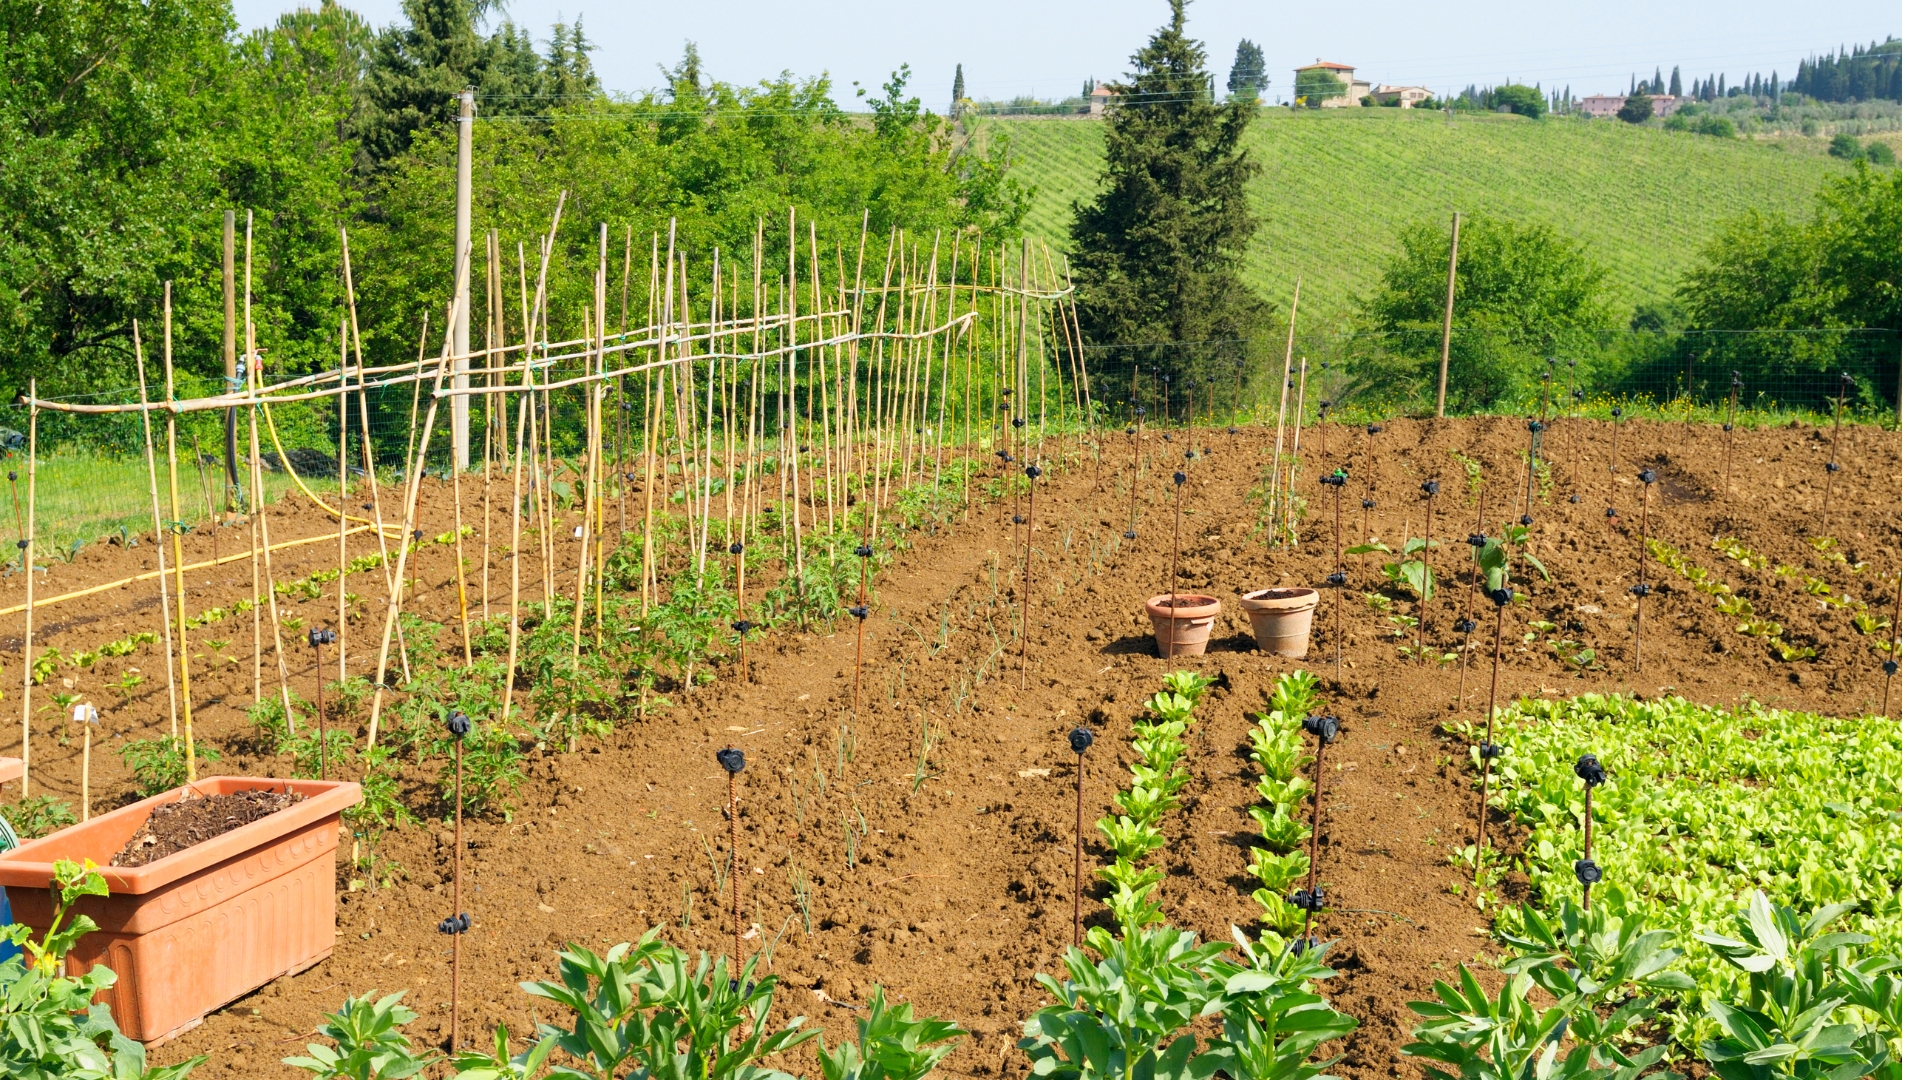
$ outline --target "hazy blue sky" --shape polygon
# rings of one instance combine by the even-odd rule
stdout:
[[[1438,4],[1280,4],[1235,0],[1191,0],[1189,30],[1206,44],[1222,86],[1239,38],[1262,45],[1275,86],[1284,85],[1292,68],[1323,58],[1355,65],[1364,79],[1445,90],[1510,80],[1573,88],[1576,94],[1617,92],[1632,75],[1680,66],[1684,82],[1723,71],[1732,83],[1750,70],[1790,77],[1802,56],[1900,33],[1899,0],[1690,2],[1623,0],[1602,5]],[[1056,98],[1077,93],[1084,78],[1121,75],[1129,57],[1167,17],[1165,0],[1111,0],[1075,3],[981,0],[965,3],[808,3],[726,0],[671,4],[576,0],[557,7],[535,0],[505,0],[506,14],[544,40],[551,22],[583,16],[597,69],[609,90],[637,92],[663,84],[658,65],[677,63],[685,40],[695,40],[711,75],[730,82],[752,82],[788,70],[801,74],[830,73],[842,102],[852,104],[852,82],[874,88],[901,62],[913,68],[911,91],[938,108],[948,100],[955,63],[964,63],[970,95],[1003,99],[1022,93]],[[235,0],[242,27],[265,25],[298,0]],[[379,26],[397,20],[400,0],[344,0]]]

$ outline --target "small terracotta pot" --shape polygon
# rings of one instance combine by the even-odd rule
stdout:
[[[1241,604],[1248,616],[1260,651],[1294,659],[1305,657],[1309,647],[1313,615],[1319,599],[1318,591],[1308,588],[1278,588],[1257,591],[1241,596]]]
[[[0,855],[0,885],[10,889],[15,919],[43,934],[53,913],[49,888],[55,859],[92,859],[108,886],[109,896],[80,898],[74,911],[92,917],[100,929],[83,937],[67,959],[67,971],[76,975],[104,962],[119,978],[103,996],[124,1035],[152,1046],[198,1025],[208,1013],[283,975],[305,970],[330,955],[335,941],[335,857],[341,812],[361,800],[357,783],[219,776],[201,780],[73,825]],[[252,789],[290,790],[306,797],[280,811],[140,867],[115,867],[107,864],[159,804],[182,799],[188,791],[207,796]]]
[[[1146,612],[1153,624],[1159,655],[1163,657],[1199,655],[1204,654],[1215,620],[1222,608],[1219,598],[1200,594],[1178,594],[1177,607],[1169,603],[1172,597],[1163,594],[1149,599],[1145,605]]]

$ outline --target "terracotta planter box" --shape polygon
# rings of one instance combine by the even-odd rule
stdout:
[[[52,864],[56,859],[93,860],[110,888],[110,896],[82,898],[73,910],[91,916],[101,929],[82,938],[68,958],[68,970],[76,974],[103,962],[119,977],[104,997],[124,1035],[152,1046],[197,1026],[208,1013],[282,975],[303,970],[331,955],[335,922],[335,854],[340,813],[360,800],[359,784],[221,776],[204,779],[67,828],[0,855],[0,886],[7,889],[16,920],[43,932],[51,915]],[[190,789],[206,796],[256,789],[299,792],[306,798],[281,811],[141,867],[118,868],[105,865],[142,826],[155,805],[179,800]]]

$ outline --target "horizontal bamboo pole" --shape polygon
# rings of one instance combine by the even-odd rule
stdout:
[[[37,609],[54,604],[91,595],[138,582],[152,580],[160,576],[163,571],[151,571],[123,579],[43,599],[37,598],[32,605]],[[180,567],[182,573],[204,569],[253,557],[256,552],[250,547],[247,551],[213,560]],[[324,535],[280,542],[270,545],[266,550],[278,550],[337,539],[342,535],[336,531]],[[0,610],[0,617],[25,611],[28,605],[20,604]],[[373,526],[367,525],[347,530],[345,536],[370,531]],[[388,528],[397,533],[397,525]]]

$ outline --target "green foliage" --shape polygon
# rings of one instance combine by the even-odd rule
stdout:
[[[1610,296],[1610,272],[1593,256],[1589,247],[1551,224],[1485,214],[1468,214],[1461,222],[1448,386],[1451,406],[1483,409],[1536,394],[1538,360],[1549,351],[1583,360],[1594,354],[1597,334],[1618,321]],[[1400,251],[1386,262],[1376,288],[1361,301],[1361,321],[1378,336],[1379,355],[1358,371],[1370,393],[1399,393],[1408,382],[1426,386],[1439,363],[1451,246],[1450,224],[1437,219],[1407,225],[1400,234]]]
[[[1730,331],[1835,328],[1899,328],[1901,311],[1901,175],[1874,171],[1864,162],[1856,162],[1850,172],[1830,178],[1814,195],[1811,217],[1750,210],[1727,219],[1701,251],[1696,264],[1683,273],[1676,294],[1696,325]],[[1847,358],[1831,335],[1805,334],[1753,335],[1739,348],[1738,361],[1747,377],[1774,370],[1831,371]],[[1885,398],[1893,386],[1876,372],[1853,368],[1862,390]]]
[[[152,738],[127,740],[119,750],[124,765],[134,774],[136,788],[142,797],[157,795],[184,785],[188,779],[184,738],[176,736],[156,736]],[[194,749],[196,761],[202,765],[219,761],[220,755],[216,748],[204,742],[197,742]]]
[[[1700,936],[1717,958],[1747,974],[1747,992],[1725,1001],[1710,997],[1706,1005],[1724,1037],[1706,1040],[1702,1049],[1717,1075],[1728,1080],[1767,1080],[1790,1077],[1847,1080],[1870,1075],[1900,1075],[1894,1043],[1901,1035],[1903,990],[1898,954],[1870,954],[1855,962],[1852,951],[1872,943],[1866,935],[1846,932],[1821,933],[1854,905],[1842,902],[1821,908],[1803,922],[1792,909],[1772,904],[1763,891],[1756,890],[1736,921],[1736,937],[1704,931]]]
[[[1115,96],[1105,115],[1105,165],[1091,201],[1076,207],[1071,231],[1081,327],[1095,345],[1134,343],[1209,343],[1205,355],[1177,349],[1165,361],[1187,379],[1203,374],[1201,366],[1229,363],[1243,341],[1268,325],[1272,310],[1240,278],[1240,263],[1257,228],[1246,189],[1258,169],[1241,142],[1255,109],[1244,97],[1216,105],[1201,44],[1186,35],[1184,0],[1171,0],[1171,19],[1132,57],[1133,75],[1108,85]]]
[[[36,795],[20,800],[6,808],[4,816],[21,840],[36,839],[76,823],[78,819],[70,804],[49,795]]]
[[[1318,109],[1328,98],[1342,98],[1348,91],[1348,86],[1332,70],[1318,67],[1310,67],[1296,72],[1293,89],[1293,98],[1296,103]]]
[[[1203,1080],[1223,1072],[1235,1080],[1306,1080],[1339,1060],[1311,1061],[1315,1047],[1354,1028],[1355,1020],[1332,1009],[1314,990],[1313,981],[1334,974],[1324,966],[1325,944],[1293,952],[1287,942],[1268,934],[1255,944],[1235,929],[1234,938],[1251,961],[1245,968],[1224,957],[1228,942],[1200,943],[1192,933],[1169,927],[1153,930],[1129,926],[1119,938],[1098,927],[1088,930],[1086,944],[1100,959],[1072,947],[1062,957],[1066,980],[1042,973],[1035,977],[1055,1001],[1027,1019],[1019,1046],[1033,1062],[1032,1079],[1125,1080],[1149,1076],[1161,1080]],[[1196,1020],[1223,1013],[1220,1033],[1208,1037],[1204,1049],[1189,1028]]]
[[[1379,554],[1397,554],[1400,561],[1384,563],[1380,569],[1387,582],[1413,594],[1416,599],[1431,599],[1437,591],[1436,581],[1428,566],[1430,549],[1442,546],[1439,542],[1431,542],[1421,537],[1409,537],[1399,552],[1381,543],[1371,542],[1347,548],[1345,553],[1350,555]]]
[[[1642,92],[1637,92],[1626,98],[1616,115],[1619,120],[1631,124],[1642,124],[1653,117],[1653,105],[1649,96]]]
[[[1539,89],[1521,84],[1511,83],[1499,87],[1494,90],[1490,99],[1490,106],[1496,110],[1504,106],[1508,112],[1536,119],[1544,117],[1548,110],[1546,99]]]
[[[888,1005],[882,988],[875,985],[867,1016],[856,1021],[857,1041],[842,1043],[830,1053],[822,1047],[816,1051],[824,1080],[923,1080],[954,1047],[950,1042],[967,1034],[966,1028],[933,1018],[915,1020],[910,1003]]]
[[[377,990],[356,998],[349,998],[336,1013],[330,1014],[316,1030],[335,1044],[330,1047],[315,1043],[307,1044],[307,1055],[284,1058],[283,1063],[328,1080],[403,1080],[421,1073],[439,1060],[438,1054],[417,1052],[401,1028],[417,1019],[417,1014],[399,1004],[404,990],[376,1000]]]
[[[477,719],[465,742],[465,771],[461,789],[466,814],[478,816],[497,814],[510,822],[515,808],[511,800],[525,779],[522,767],[523,755],[518,740],[495,721]],[[435,745],[434,751],[443,758],[438,781],[441,797],[450,807],[455,793],[455,765],[450,736],[443,736],[444,741]]]
[[[208,1059],[203,1054],[166,1068],[147,1068],[143,1045],[120,1034],[106,1003],[92,1000],[112,987],[117,977],[108,966],[96,964],[80,977],[64,975],[65,958],[82,936],[98,928],[87,915],[67,919],[72,903],[84,896],[105,896],[108,886],[90,861],[83,865],[60,859],[54,864],[54,909],[50,927],[40,940],[33,940],[31,928],[18,924],[6,926],[3,937],[26,950],[0,964],[0,1073],[25,1080],[180,1080]]]
[[[541,1037],[556,1037],[556,1049],[579,1064],[579,1070],[558,1070],[556,1075],[612,1079],[638,1071],[641,1075],[690,1077],[696,1080],[792,1080],[788,1075],[762,1066],[763,1060],[814,1037],[818,1029],[803,1029],[804,1017],[794,1017],[785,1027],[767,1030],[777,977],[752,978],[756,958],[750,956],[737,979],[730,977],[724,957],[716,963],[703,953],[693,967],[685,953],[657,939],[658,926],[636,942],[616,944],[603,958],[579,945],[568,945],[560,954],[560,982],[522,982],[521,988],[534,998],[552,1003],[571,1013],[568,1026],[541,1024]]]
[[[1618,912],[1681,933],[1679,969],[1699,983],[1699,990],[1678,992],[1669,1019],[1678,1041],[1695,1046],[1711,1032],[1702,998],[1730,998],[1733,983],[1695,935],[1729,926],[1749,889],[1765,887],[1802,912],[1846,901],[1858,906],[1844,916],[1849,930],[1867,935],[1875,953],[1899,953],[1900,735],[1897,723],[1871,716],[1843,720],[1752,705],[1732,712],[1673,698],[1644,702],[1589,693],[1565,702],[1521,701],[1497,718],[1509,750],[1496,760],[1490,802],[1530,830],[1523,866],[1546,904],[1578,899],[1581,890],[1570,869],[1583,848],[1580,820],[1584,790],[1570,765],[1582,753],[1594,753],[1609,772],[1609,781],[1594,791],[1594,856],[1610,885],[1632,900]],[[1497,926],[1511,935],[1525,932],[1523,915],[1511,907],[1499,913]]]
[[[1105,901],[1123,927],[1147,926],[1163,918],[1150,893],[1165,872],[1139,862],[1147,854],[1165,845],[1157,825],[1162,816],[1179,805],[1178,792],[1192,777],[1177,764],[1186,751],[1182,738],[1189,728],[1197,701],[1214,681],[1214,677],[1187,671],[1174,671],[1162,676],[1167,688],[1143,703],[1148,715],[1134,724],[1135,740],[1130,744],[1141,760],[1128,766],[1134,779],[1131,788],[1117,792],[1114,800],[1122,815],[1101,817],[1095,826],[1114,848],[1115,861],[1094,871],[1114,889]]]
[[[1256,100],[1270,85],[1263,49],[1249,40],[1242,38],[1237,46],[1233,63],[1227,81],[1227,92],[1234,97],[1249,100]]]
[[[1295,816],[1311,785],[1296,773],[1311,759],[1300,733],[1304,719],[1320,704],[1317,676],[1301,669],[1275,679],[1268,710],[1247,733],[1252,745],[1252,758],[1264,773],[1256,788],[1267,805],[1250,807],[1248,813],[1260,827],[1261,837],[1269,847],[1251,849],[1247,871],[1262,883],[1252,897],[1264,909],[1266,923],[1281,933],[1297,933],[1304,925],[1304,912],[1286,902],[1289,890],[1308,873],[1308,854],[1302,847],[1311,830]]]

